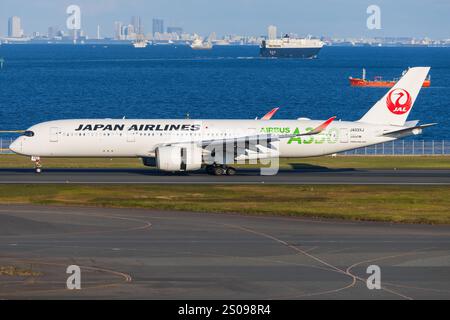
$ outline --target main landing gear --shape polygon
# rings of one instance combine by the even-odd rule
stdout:
[[[208,174],[217,176],[226,175],[231,176],[236,174],[236,170],[235,168],[224,165],[219,165],[216,164],[212,165],[207,165],[205,169]]]
[[[37,173],[41,173],[42,171],[42,166],[41,162],[40,157],[31,156],[31,161],[33,161],[35,165],[35,172]]]

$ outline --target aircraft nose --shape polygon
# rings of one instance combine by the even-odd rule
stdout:
[[[9,147],[10,150],[16,153],[20,153],[22,150],[22,141],[21,143],[20,138],[18,138],[11,143]]]

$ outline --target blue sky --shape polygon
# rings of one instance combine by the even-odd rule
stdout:
[[[181,26],[188,32],[206,34],[214,31],[219,35],[232,33],[258,35],[265,34],[267,25],[276,24],[281,32],[293,32],[303,35],[308,34],[338,37],[358,36],[406,36],[440,38],[450,38],[450,0],[315,0],[308,1],[296,0],[119,0],[0,0],[0,34],[4,35],[7,30],[7,18],[15,14],[23,18],[23,27],[28,34],[34,31],[45,32],[50,25],[64,27],[66,18],[65,9],[70,4],[80,5],[82,12],[82,28],[90,35],[95,35],[97,23],[101,25],[102,35],[112,35],[114,20],[129,22],[132,15],[141,15],[146,32],[151,31],[151,21],[153,17],[163,18],[166,26]],[[382,30],[371,30],[366,29],[366,9],[371,3],[381,7]]]

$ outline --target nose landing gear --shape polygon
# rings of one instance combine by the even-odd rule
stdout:
[[[37,173],[41,173],[42,171],[42,166],[41,162],[40,157],[36,156],[32,156],[31,159],[31,161],[33,161],[35,165],[35,172]]]
[[[212,165],[207,165],[205,169],[208,174],[217,176],[226,175],[231,176],[236,174],[236,170],[235,168],[224,165],[219,165],[216,164]]]

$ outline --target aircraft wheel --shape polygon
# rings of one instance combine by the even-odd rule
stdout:
[[[228,176],[232,176],[236,174],[236,169],[232,167],[228,167],[230,168],[227,168],[226,173]]]
[[[217,166],[213,168],[213,174],[217,176],[223,175],[225,172],[225,170],[221,167]]]

